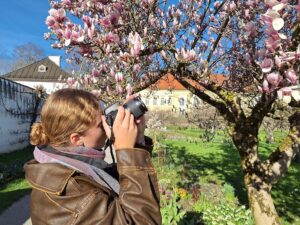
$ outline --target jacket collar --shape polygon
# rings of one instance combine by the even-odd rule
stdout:
[[[32,187],[36,189],[41,190],[48,193],[59,195],[61,195],[65,188],[67,183],[70,178],[76,171],[73,169],[68,168],[62,165],[54,163],[50,163],[40,164],[35,160],[31,160],[24,165],[25,174],[26,178]],[[49,179],[48,175],[50,174],[51,172],[51,177],[56,177],[55,181],[52,180],[54,179]]]

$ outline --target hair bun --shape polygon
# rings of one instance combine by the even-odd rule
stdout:
[[[39,146],[41,145],[45,145],[49,143],[49,139],[45,133],[42,125],[39,121],[38,123],[34,123],[31,128],[30,139],[30,143],[33,145]]]

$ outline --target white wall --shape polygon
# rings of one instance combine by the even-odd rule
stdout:
[[[12,152],[12,151],[21,149],[27,147],[29,144],[29,135],[31,122],[34,117],[35,113],[37,98],[35,94],[33,89],[30,88],[0,77],[0,153]]]

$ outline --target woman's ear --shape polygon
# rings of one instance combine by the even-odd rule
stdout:
[[[84,144],[83,139],[81,135],[77,133],[72,133],[70,136],[70,141],[71,145],[76,146],[83,146]]]

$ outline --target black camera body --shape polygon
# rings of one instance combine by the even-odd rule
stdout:
[[[136,119],[140,118],[141,116],[145,114],[148,110],[146,106],[143,102],[139,97],[135,97],[137,98],[132,99],[123,105],[124,108],[130,111],[130,112],[134,117]],[[118,102],[115,103],[109,106],[104,109],[104,114],[106,118],[106,120],[109,126],[112,126],[117,114],[118,110],[118,106],[120,106],[120,103]]]

